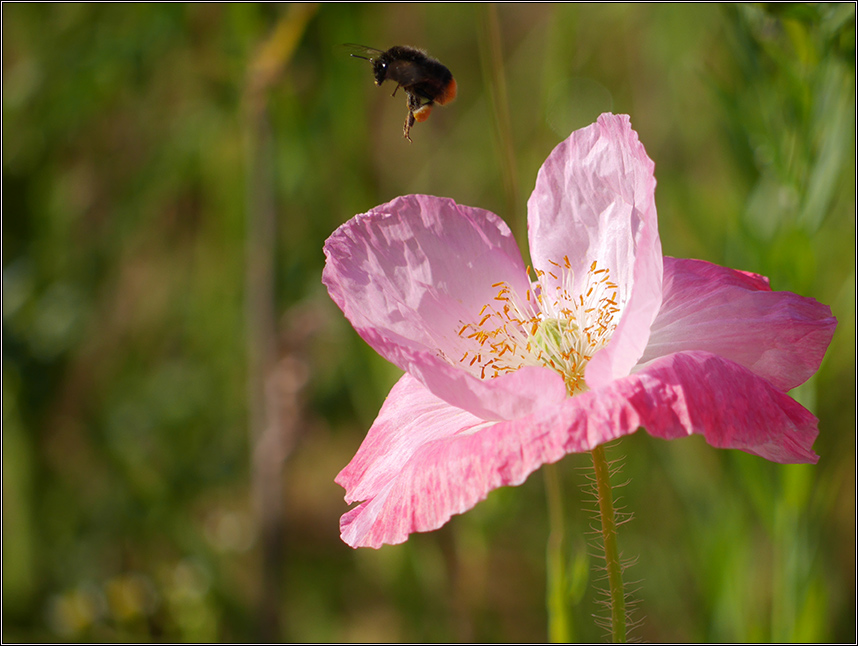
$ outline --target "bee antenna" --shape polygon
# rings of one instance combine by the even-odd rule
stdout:
[[[341,46],[350,50],[350,56],[364,60],[373,61],[379,55],[383,54],[382,51],[372,48],[352,43],[346,43]]]

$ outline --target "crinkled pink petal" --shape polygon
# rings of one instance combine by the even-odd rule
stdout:
[[[355,458],[336,478],[347,490],[346,501],[363,500],[343,516],[340,523],[342,540],[353,547],[379,547],[383,544],[402,543],[413,532],[429,531],[444,525],[452,515],[469,510],[492,489],[509,484],[521,484],[528,474],[546,462],[558,460],[564,454],[550,446],[542,447],[530,434],[539,428],[528,424],[519,427],[506,422],[488,422],[450,406],[433,395],[418,381],[406,375],[394,387]],[[555,449],[551,457],[540,453],[542,448]],[[543,432],[551,430],[554,426],[547,424]]]
[[[464,324],[476,322],[484,306],[495,301],[501,281],[525,295],[530,285],[520,253],[508,227],[498,216],[483,210],[459,205],[448,199],[422,195],[402,196],[346,222],[325,241],[326,264],[322,279],[332,297],[364,340],[389,361],[418,377],[431,390],[449,402],[483,416],[499,419],[529,414],[533,409],[556,402],[565,395],[561,377],[541,367],[536,378],[512,375],[493,385],[465,372],[456,364],[463,357],[462,340],[458,335]]]
[[[460,409],[451,406],[434,395],[416,379],[406,373],[393,387],[385,400],[377,417],[360,448],[349,464],[338,474],[335,481],[346,489],[345,501],[350,502],[369,499],[376,495],[391,481],[397,477],[403,466],[420,446],[460,433],[466,433],[491,423]]]
[[[715,447],[739,449],[778,463],[817,463],[818,457],[811,448],[818,434],[817,418],[792,398],[747,368],[722,357],[700,351],[677,353],[656,359],[620,383],[624,389],[639,379],[639,383],[627,394],[630,404],[638,409],[648,409],[649,413],[640,422],[652,436],[671,439],[692,433],[703,434],[709,444]]]
[[[595,124],[575,132],[552,152],[539,171],[535,188],[528,203],[529,240],[535,268],[549,272],[555,263],[564,264],[567,258],[575,274],[575,293],[585,293],[588,270],[595,260],[599,269],[609,269],[611,281],[617,284],[621,315],[611,341],[593,357],[586,369],[586,382],[592,388],[598,388],[619,377],[626,376],[638,361],[646,346],[650,328],[661,302],[662,257],[654,198],[655,185],[654,168],[626,115],[603,114]]]
[[[765,278],[715,265],[704,261],[666,257],[664,267],[664,291],[662,307],[653,324],[648,345],[640,363],[683,350],[699,350],[709,352],[747,367],[783,391],[796,387],[808,379],[818,368],[833,335],[836,323],[829,307],[814,300],[789,292],[772,292]]]
[[[564,400],[562,404],[535,412],[530,418],[492,423],[447,406],[407,375],[395,386],[357,455],[336,480],[347,488],[347,501],[363,500],[341,518],[342,540],[354,547],[403,543],[410,533],[437,530],[454,515],[467,511],[497,487],[520,484],[543,464],[556,462],[568,453],[585,452],[644,426],[651,435],[668,439],[699,433],[714,447],[740,449],[777,462],[817,462],[811,447],[817,433],[817,419],[794,400],[742,366],[704,352],[690,352],[659,358],[641,370],[596,391],[589,391]]]
[[[326,264],[322,278],[332,297],[359,332],[369,328],[405,347],[453,352],[462,320],[470,320],[498,294],[493,284],[503,281],[524,292],[529,283],[519,249],[507,225],[497,216],[485,210],[459,205],[450,199],[421,195],[407,195],[356,216],[337,229],[325,243]]]

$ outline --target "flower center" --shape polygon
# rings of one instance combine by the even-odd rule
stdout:
[[[590,266],[582,291],[575,293],[573,289],[575,277],[568,258],[561,264],[550,261],[551,269],[547,272],[535,270],[536,279],[522,299],[505,281],[492,286],[499,289],[493,303],[486,304],[480,311],[477,323],[464,323],[457,335],[467,344],[460,362],[471,372],[484,379],[507,374],[527,365],[546,366],[562,374],[569,396],[585,391],[584,372],[587,363],[597,351],[606,345],[616,328],[617,314],[622,310],[617,300],[617,285],[611,282],[608,268],[598,268],[595,260]]]

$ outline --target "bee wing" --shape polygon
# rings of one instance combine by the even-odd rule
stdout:
[[[350,51],[350,56],[359,58],[370,61],[376,59],[385,52],[381,50],[352,43],[348,43],[341,46]]]

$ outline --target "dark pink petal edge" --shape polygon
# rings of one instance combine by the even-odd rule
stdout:
[[[837,323],[829,307],[814,300],[789,292],[773,292],[764,277],[719,266],[705,261],[664,257],[664,289],[662,306],[652,326],[649,342],[640,363],[681,351],[698,350],[712,353],[742,365],[769,381],[780,390],[786,391],[801,384],[817,371],[834,333]]]
[[[642,369],[599,390],[586,392],[521,420],[480,424],[478,418],[447,409],[430,394],[419,394],[419,384],[406,375],[393,390],[359,452],[336,480],[347,489],[347,500],[363,500],[341,518],[341,538],[353,547],[403,543],[410,533],[435,530],[455,515],[468,510],[499,486],[518,485],[543,464],[556,462],[568,453],[586,452],[601,444],[644,427],[654,437],[672,439],[696,433],[704,435],[708,443],[719,448],[735,448],[781,463],[814,463],[818,460],[811,447],[818,433],[816,418],[798,403],[744,367],[708,353],[692,351],[659,358]],[[410,418],[405,425],[395,423],[397,414],[410,409]]]

